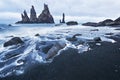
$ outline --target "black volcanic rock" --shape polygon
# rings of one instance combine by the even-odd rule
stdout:
[[[95,37],[93,40],[96,42],[98,42],[102,41],[100,37]]]
[[[24,11],[21,15],[22,20],[17,22],[16,23],[16,24],[21,23],[29,23],[30,21],[30,20],[27,14],[26,10],[24,10]]]
[[[120,27],[120,17],[115,20],[114,21],[110,19],[107,19],[103,21],[97,23],[93,22],[90,22],[84,23],[81,25],[88,26],[92,26],[96,27],[101,26],[109,26]]]
[[[115,20],[114,21],[114,25],[120,25],[120,17]]]
[[[61,23],[65,23],[65,14],[63,12],[63,16],[62,21]]]
[[[38,21],[40,23],[54,23],[54,20],[51,14],[50,13],[48,6],[49,5],[44,4],[44,9],[40,15],[39,14]]]
[[[96,27],[97,25],[97,23],[93,22],[86,22],[88,23],[84,23],[81,25],[88,26],[92,26]]]
[[[110,19],[106,19],[106,20],[96,23],[94,22],[90,22],[84,23],[81,25],[88,26],[95,26],[93,27],[102,26],[110,26],[114,25],[114,21]]]
[[[19,44],[24,43],[21,39],[22,38],[16,37],[15,37],[10,40],[4,43],[4,47],[15,45]]]
[[[78,25],[78,22],[74,21],[70,21],[65,24],[69,25]]]
[[[107,20],[102,21],[97,24],[97,26],[109,26],[113,24],[113,20],[109,19],[105,19]]]
[[[23,14],[21,14],[21,16],[22,20],[17,22],[16,23],[16,24],[21,23],[31,23],[29,24],[34,23],[54,23],[54,20],[51,14],[50,13],[48,6],[49,5],[44,4],[44,9],[41,14],[40,14],[38,18],[37,17],[36,12],[34,8],[34,7],[33,5],[30,11],[30,19],[28,16],[26,11],[25,10]]]
[[[33,5],[30,11],[30,22],[37,22],[37,18],[36,11],[35,10]]]

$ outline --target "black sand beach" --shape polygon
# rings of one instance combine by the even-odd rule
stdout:
[[[112,39],[116,40],[116,43],[106,42],[100,42],[101,45],[96,45],[96,42],[88,42],[88,43],[90,46],[91,50],[90,50],[86,52],[81,53],[77,53],[77,50],[73,49],[69,49],[65,51],[62,51],[62,52],[59,56],[55,57],[54,61],[52,63],[46,64],[41,64],[37,65],[33,68],[28,70],[25,74],[18,76],[12,76],[0,79],[1,80],[120,80],[120,37],[118,36],[113,36]]]

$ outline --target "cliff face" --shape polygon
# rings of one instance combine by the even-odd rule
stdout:
[[[49,10],[48,5],[44,4],[44,8],[42,12],[38,17],[38,19],[36,13],[36,12],[34,8],[34,6],[32,6],[32,8],[30,10],[30,19],[28,16],[26,11],[22,12],[24,13],[22,14],[21,15],[22,20],[15,23],[54,23],[54,20]]]

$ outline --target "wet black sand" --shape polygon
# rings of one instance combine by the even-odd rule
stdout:
[[[114,43],[108,42],[100,42],[101,44],[101,46],[97,46],[95,42],[89,42],[89,44],[92,50],[86,51],[88,52],[81,53],[77,53],[77,50],[73,49],[70,49],[62,52],[61,55],[57,56],[52,63],[48,64],[40,64],[36,66],[35,67],[28,70],[24,75],[16,76],[12,76],[1,79],[0,80],[120,80],[120,37],[118,36],[113,36],[115,37],[110,37],[118,42]]]

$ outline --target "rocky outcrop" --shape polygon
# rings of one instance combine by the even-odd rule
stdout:
[[[48,5],[44,4],[44,9],[40,15],[39,14],[38,19],[36,13],[36,12],[34,8],[34,7],[33,5],[30,11],[30,19],[28,16],[26,11],[22,12],[24,13],[22,14],[21,15],[22,20],[17,22],[16,23],[16,24],[21,23],[54,23],[54,19],[49,10]]]
[[[97,25],[97,23],[93,22],[89,22],[81,24],[84,26],[92,26],[96,27]]]
[[[114,22],[114,21],[110,19],[105,19],[107,20],[102,21],[97,24],[97,26],[109,26],[113,24]]]
[[[116,25],[120,25],[120,17],[118,18],[114,21],[115,26]]]
[[[81,25],[88,26],[95,26],[93,27],[102,26],[109,26],[113,24],[114,22],[114,21],[110,19],[106,19],[106,20],[96,23],[94,22],[90,22],[84,23]]]
[[[34,22],[32,23],[37,22],[37,17],[36,12],[34,8],[34,7],[33,5],[30,11],[30,22]]]
[[[16,37],[15,37],[10,40],[4,43],[4,47],[15,45],[25,43],[20,39],[22,38]]]
[[[115,20],[107,19],[103,21],[97,23],[93,22],[90,22],[84,23],[81,25],[88,26],[92,26],[96,27],[101,26],[120,26],[120,17]]]
[[[40,23],[54,23],[54,20],[51,14],[50,13],[48,6],[49,5],[44,4],[44,9],[40,15],[39,14],[38,21]]]
[[[78,25],[78,22],[74,21],[70,21],[65,24],[69,25]]]

